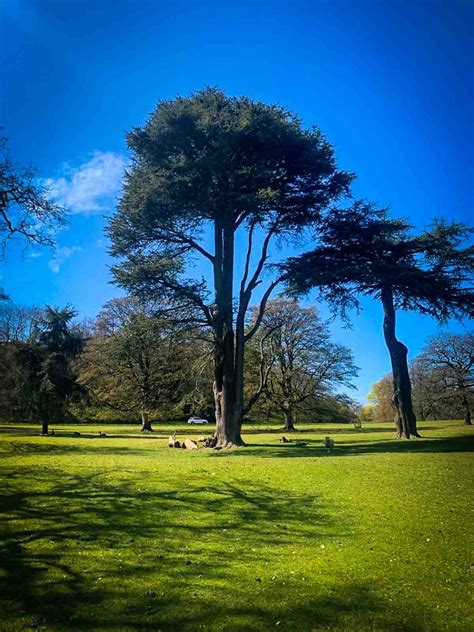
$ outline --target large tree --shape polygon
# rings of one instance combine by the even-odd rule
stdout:
[[[253,328],[246,331],[247,313],[257,287],[262,285],[269,261],[271,241],[294,239],[327,208],[347,193],[353,175],[337,169],[332,147],[317,128],[305,129],[298,118],[279,106],[260,103],[247,98],[230,98],[217,89],[206,89],[189,97],[160,102],[144,127],[133,129],[126,138],[132,154],[132,165],[125,179],[123,194],[118,209],[109,226],[113,255],[123,259],[114,269],[116,281],[130,291],[154,295],[164,294],[200,310],[202,321],[212,332],[214,349],[214,388],[217,444],[221,447],[242,446],[241,429],[244,407],[244,345],[257,331],[264,313],[266,302],[285,275],[268,276],[267,286],[260,290],[259,315]],[[197,256],[210,266],[201,278],[189,271]],[[237,250],[241,251],[241,267],[236,266]]]
[[[351,386],[351,379],[357,372],[350,349],[344,346],[331,341],[328,327],[323,323],[314,307],[301,307],[296,300],[275,299],[267,304],[261,327],[254,340],[254,346],[258,348],[261,360],[262,392],[275,409],[282,413],[284,418],[284,429],[288,431],[295,430],[294,424],[296,413],[305,410],[311,400],[326,397],[338,386]]]
[[[474,334],[470,332],[465,334],[458,334],[442,333],[429,339],[419,358],[419,363],[431,370],[431,379],[440,398],[455,398],[459,400],[464,409],[464,423],[472,426],[472,416],[471,412],[474,399]]]
[[[85,352],[78,363],[80,371],[79,381],[89,390],[95,402],[100,406],[121,413],[140,413],[143,433],[153,431],[150,413],[163,403],[178,402],[182,394],[182,347],[184,342],[183,331],[170,321],[156,315],[153,306],[130,297],[110,300],[98,316],[94,335],[88,340]]]
[[[44,245],[49,246],[54,246],[54,232],[66,223],[66,210],[49,199],[47,189],[38,178],[36,168],[29,166],[24,166],[12,160],[8,151],[7,138],[0,135],[0,255],[3,254],[7,241],[13,238],[19,238],[24,244],[32,246]]]
[[[463,242],[470,233],[466,226],[438,221],[429,229],[418,235],[413,234],[411,228],[405,221],[388,217],[386,210],[376,210],[367,202],[356,202],[351,208],[330,213],[318,227],[317,244],[314,250],[290,261],[284,268],[288,273],[291,287],[304,292],[316,286],[324,298],[344,314],[346,310],[359,304],[358,295],[369,295],[381,301],[383,308],[383,333],[391,359],[393,382],[393,399],[398,434],[407,438],[419,436],[412,404],[411,387],[407,358],[408,349],[396,336],[396,308],[415,311],[432,316],[441,321],[474,313],[474,295],[467,285],[474,266],[473,248],[463,248]]]

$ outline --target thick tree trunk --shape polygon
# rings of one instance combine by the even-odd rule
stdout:
[[[408,350],[406,346],[397,339],[395,331],[396,321],[392,288],[389,286],[382,289],[381,296],[384,312],[384,320],[383,324],[384,336],[391,360],[394,392],[392,402],[396,411],[395,418],[397,429],[397,435],[408,439],[412,437],[420,437],[417,430],[416,419],[413,409],[411,390],[411,382],[409,374],[407,358]]]
[[[221,223],[216,222],[215,231],[215,246],[214,279],[216,292],[213,317],[214,321],[214,391],[216,418],[216,430],[215,435],[218,448],[226,448],[244,445],[241,436],[243,405],[243,339],[237,350],[242,355],[237,361],[235,346],[235,336],[233,326],[233,279],[234,257],[234,230],[231,221]]]
[[[463,394],[462,397],[462,404],[465,410],[464,423],[466,425],[472,425],[471,412],[469,401],[465,394]]]
[[[294,425],[294,416],[292,410],[284,410],[284,418],[285,424],[283,428],[286,431],[296,431],[296,429]]]
[[[141,419],[142,423],[141,432],[153,432],[153,429],[147,412],[142,410],[141,413]]]
[[[49,425],[47,421],[43,421],[42,424],[42,430],[41,434],[44,435],[48,435],[49,431]]]

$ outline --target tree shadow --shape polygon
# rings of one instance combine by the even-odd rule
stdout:
[[[317,556],[321,539],[328,543],[344,540],[354,529],[347,515],[335,517],[334,507],[326,507],[318,494],[288,491],[254,480],[187,481],[168,472],[165,489],[155,490],[147,478],[156,474],[116,471],[113,479],[106,473],[76,471],[69,474],[59,469],[26,465],[1,468],[5,484],[0,495],[0,606],[15,629],[25,626],[47,630],[194,630],[209,629],[255,631],[274,629],[277,624],[287,630],[349,629],[354,617],[371,628],[384,617],[390,606],[369,581],[354,581],[343,577],[337,582],[315,581],[303,592],[299,575],[292,584],[284,578],[271,576],[272,563],[289,547],[298,547],[308,556]],[[404,609],[391,621],[390,630],[431,630],[422,607],[412,604],[413,613]],[[75,445],[67,446],[71,454],[98,450]],[[244,454],[245,450],[224,453],[228,455]],[[258,567],[261,577],[250,575]],[[100,448],[115,452],[117,448]]]
[[[321,440],[314,440],[306,439],[302,441],[293,440],[289,443],[279,444],[249,444],[248,449],[243,449],[224,451],[213,451],[211,456],[220,457],[230,456],[235,457],[255,456],[277,458],[305,458],[312,457],[329,458],[386,453],[437,453],[470,452],[474,451],[474,436],[466,435],[460,435],[455,437],[428,439],[414,439],[409,441],[397,439],[389,440],[384,439],[367,442],[352,442],[348,440],[336,440],[334,449],[328,451]]]
[[[250,565],[257,563],[262,550],[317,540],[324,534],[326,541],[334,534],[335,525],[325,511],[318,496],[284,492],[259,483],[220,482],[190,486],[176,478],[169,489],[156,492],[148,489],[146,482],[122,480],[112,484],[96,473],[67,475],[59,471],[26,466],[19,469],[2,468],[10,488],[0,494],[0,595],[7,613],[17,612],[20,621],[26,620],[34,627],[49,626],[61,629],[87,629],[132,627],[147,629],[148,610],[151,618],[149,630],[172,622],[183,630],[196,616],[204,621],[209,619],[209,604],[196,602],[191,610],[182,605],[180,594],[191,591],[194,582],[206,581],[223,586],[224,593],[231,585],[236,561]],[[160,584],[168,586],[163,599],[158,595],[153,597],[128,587],[123,600],[129,608],[121,611],[117,604],[109,611],[108,606],[114,592],[110,586],[114,583],[119,594],[128,582],[149,586],[158,576]],[[91,576],[87,569],[93,551],[100,551],[103,558]],[[108,618],[119,610],[121,618],[113,623]],[[85,561],[86,569],[77,563],[79,558]],[[237,554],[235,536],[241,543]],[[97,576],[107,581],[98,584]]]

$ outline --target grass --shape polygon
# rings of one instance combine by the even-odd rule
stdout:
[[[346,426],[305,426],[293,437],[307,445],[279,444],[280,430],[255,426],[249,427],[248,448],[226,452],[168,450],[167,436],[174,427],[161,424],[153,435],[143,436],[135,426],[55,427],[55,436],[39,437],[34,427],[5,425],[0,430],[0,630],[139,630],[162,631],[353,630],[474,630],[469,590],[472,577],[472,467],[473,431],[457,422],[421,422],[423,440],[408,442],[394,440],[391,425],[370,425],[360,432]],[[321,445],[325,433],[336,438],[336,450],[328,455]],[[198,437],[204,429],[180,426],[179,433]]]

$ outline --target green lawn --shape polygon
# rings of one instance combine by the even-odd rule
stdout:
[[[55,426],[56,436],[39,437],[35,427],[4,425],[0,431],[0,467],[1,477],[0,630],[246,630],[444,630],[474,630],[469,592],[473,577],[472,465],[473,431],[457,422],[421,422],[422,441],[394,441],[391,425],[369,425],[359,433],[348,426],[306,426],[291,438],[306,442],[305,446],[278,443],[281,432],[252,425],[245,437],[251,447],[232,451],[188,451],[167,449],[167,436],[175,426],[160,425],[154,435],[144,436],[134,426]],[[321,445],[325,433],[336,438],[336,450],[329,456]],[[204,429],[181,426],[179,431],[197,438]],[[107,432],[107,438],[98,437],[99,430]],[[71,436],[77,428],[82,436]]]

